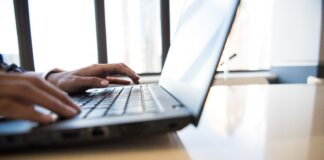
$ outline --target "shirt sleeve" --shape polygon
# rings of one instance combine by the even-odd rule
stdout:
[[[0,71],[5,71],[5,68],[3,58],[1,52],[0,54]]]
[[[22,73],[27,71],[23,68],[21,67],[20,67],[13,63],[14,64],[8,64],[5,62],[4,62],[2,54],[0,52],[0,69],[1,71],[10,72],[15,72]]]

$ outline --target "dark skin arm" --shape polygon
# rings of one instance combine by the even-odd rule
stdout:
[[[130,84],[131,82],[127,80],[120,79],[113,76],[118,75],[122,75],[127,76],[131,79],[133,83],[138,84],[139,77],[136,73],[123,63],[116,64],[97,64],[93,65],[73,71],[67,72],[61,71],[63,72],[53,73],[48,76],[47,80],[64,91],[68,93],[73,93],[83,91],[90,88],[95,88],[106,87],[110,84]]]
[[[80,111],[79,107],[73,103],[71,99],[64,92],[48,82],[41,79],[35,76],[29,75],[10,73],[5,73],[1,72],[0,75],[0,115],[4,116],[11,119],[25,119],[42,123],[51,123],[54,119],[49,115],[45,115],[38,112],[34,110],[34,105],[40,105],[62,116],[67,118],[71,117],[76,114]]]
[[[118,64],[97,64],[93,65],[73,71],[65,72],[67,71],[61,71],[57,73],[52,73],[47,77],[47,81],[43,80],[34,74],[20,74],[0,72],[0,115],[12,119],[25,119],[45,124],[53,122],[55,120],[49,115],[45,115],[36,111],[33,105],[39,105],[52,111],[63,117],[68,118],[73,116],[80,112],[80,108],[75,104],[72,101],[66,93],[73,93],[83,91],[90,88],[94,88],[107,87],[110,83],[125,84],[129,84],[132,82],[114,77],[114,75],[124,75],[129,77],[133,83],[138,83],[139,77],[136,73],[124,64],[120,63]]]

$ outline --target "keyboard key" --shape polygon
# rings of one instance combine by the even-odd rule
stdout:
[[[144,104],[145,108],[152,107],[158,107],[156,106],[157,104],[153,101],[155,100],[146,100],[148,101],[144,101]]]
[[[125,110],[109,110],[107,114],[105,115],[110,116],[118,116],[123,115],[124,111]]]
[[[138,100],[136,101],[128,101],[127,108],[130,108],[139,106],[143,106],[142,103],[142,101]]]
[[[74,119],[83,119],[89,112],[90,111],[92,110],[90,109],[82,109],[81,112],[72,118],[72,119],[76,118]]]
[[[102,108],[109,108],[110,107],[112,102],[106,103],[108,102],[103,102],[96,106],[97,109]]]
[[[145,108],[145,112],[152,112],[156,113],[160,111],[158,108],[154,107],[155,108]]]
[[[105,114],[106,110],[107,109],[95,109],[91,111],[86,117],[87,118],[96,118],[101,117]]]
[[[153,99],[150,91],[149,90],[147,85],[141,86],[136,85],[136,86],[112,88],[103,90],[99,92],[99,91],[92,93],[88,93],[85,95],[79,95],[79,97],[74,98],[75,102],[82,107],[83,111],[79,115],[75,116],[81,118],[87,117],[85,118],[93,118],[105,116],[118,116],[126,114],[139,114],[145,112],[158,112],[160,111]]]
[[[136,107],[131,108],[127,108],[126,113],[127,114],[138,114],[143,113],[144,110],[143,110],[142,106],[137,107],[135,108]]]
[[[124,88],[121,92],[118,97],[113,103],[110,110],[115,110],[113,109],[117,110],[116,109],[124,111],[124,107],[125,108],[129,97],[129,93],[131,90],[131,89],[129,86],[128,88]]]
[[[113,107],[109,108],[109,110],[116,111],[124,111],[125,110],[125,106],[120,106],[122,107]]]
[[[128,99],[117,99],[117,101],[116,99],[112,105],[112,108],[124,108],[126,106],[127,100]]]
[[[147,100],[149,101],[145,101],[144,104],[145,108],[145,112],[159,112],[160,111],[156,103],[152,100]]]
[[[113,100],[114,99],[118,96],[121,90],[116,90],[112,93],[107,95],[105,95],[105,99]]]
[[[75,104],[81,107],[85,104],[82,102],[75,102]]]
[[[98,97],[93,98],[90,102],[95,103],[101,102],[100,101],[104,98],[100,96]]]
[[[119,96],[119,97],[123,97],[128,98],[129,96],[130,90],[131,92],[131,87],[126,87],[128,88],[124,88],[121,92]]]
[[[85,97],[78,100],[78,102],[82,103],[86,103],[90,101],[95,97],[91,96],[89,97]]]
[[[95,108],[97,103],[93,104],[94,103],[89,103],[85,104],[82,108],[83,109],[90,109]]]

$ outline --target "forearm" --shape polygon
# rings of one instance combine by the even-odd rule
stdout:
[[[40,73],[29,71],[21,73],[23,74],[39,77],[37,78],[42,78],[43,73]]]
[[[56,69],[50,70],[47,72],[42,73],[38,73],[30,71],[25,70],[24,68],[20,67],[15,64],[7,64],[4,60],[2,55],[0,52],[0,72],[10,72],[26,74],[26,75],[35,76],[39,78],[44,79],[46,80],[47,76],[51,74],[52,73],[60,72],[62,70]]]
[[[28,71],[24,69],[25,68],[20,67],[13,63],[11,64],[7,64],[4,60],[2,55],[0,52],[0,71],[7,72],[11,72],[22,73]]]

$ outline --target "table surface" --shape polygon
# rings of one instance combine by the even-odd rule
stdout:
[[[324,160],[324,86],[304,85],[252,85],[250,86],[239,86],[227,87],[223,86],[217,87],[212,87],[203,114],[200,125],[196,128],[190,126],[178,132],[181,141],[190,157],[194,159],[232,159],[261,160],[265,159],[284,160],[304,160],[309,159]]]
[[[295,160],[316,159],[324,159],[324,86],[304,85],[259,85],[237,86],[216,86],[211,88],[198,128],[191,125],[176,133],[170,133],[143,137],[129,138],[124,140],[112,141],[106,144],[97,144],[68,147],[64,147],[64,149],[46,149],[0,155],[0,159],[75,159],[79,160],[92,159],[181,159],[237,159],[258,160],[269,159],[284,160],[291,159]]]

